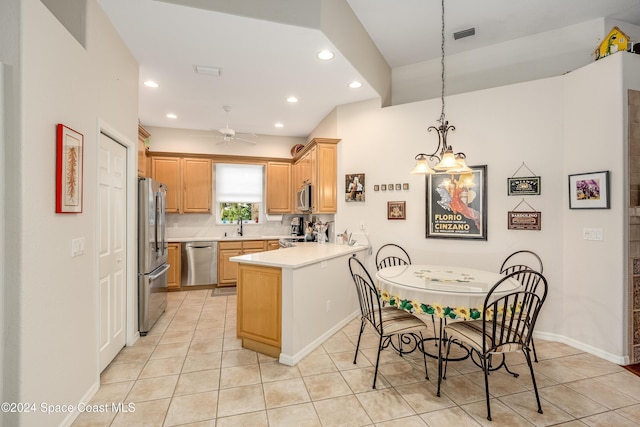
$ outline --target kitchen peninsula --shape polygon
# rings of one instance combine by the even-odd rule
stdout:
[[[368,247],[317,243],[299,243],[294,247],[233,257],[229,261],[239,263],[237,293],[237,336],[242,339],[242,346],[280,359],[280,363],[293,366],[346,324],[358,314],[359,306],[348,268],[348,258],[354,254],[362,259],[368,255]]]

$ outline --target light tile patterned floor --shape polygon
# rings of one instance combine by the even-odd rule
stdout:
[[[521,354],[508,358],[509,366],[522,375],[516,379],[502,370],[490,374],[493,422],[487,421],[482,371],[469,360],[450,363],[440,398],[436,396],[437,365],[435,360],[428,360],[430,380],[425,380],[422,359],[416,353],[402,358],[389,349],[383,352],[376,391],[371,388],[377,341],[372,333],[364,335],[357,364],[352,364],[360,321],[353,321],[293,368],[280,364],[274,359],[243,349],[235,336],[235,296],[211,296],[211,290],[169,293],[167,311],[149,334],[130,347],[124,348],[101,376],[101,386],[91,404],[135,403],[135,412],[82,413],[73,426],[252,426],[404,426],[548,426],[640,426],[640,378],[621,367],[565,345],[537,340],[539,361],[534,367],[541,395],[544,414],[537,413],[528,369]]]

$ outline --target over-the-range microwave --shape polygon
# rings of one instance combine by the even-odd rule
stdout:
[[[311,184],[305,184],[297,190],[296,195],[296,212],[312,212],[312,188]]]

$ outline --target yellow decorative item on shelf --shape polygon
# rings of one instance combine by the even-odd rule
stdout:
[[[628,51],[630,41],[627,35],[616,26],[613,27],[613,28],[594,52],[595,58],[597,60],[619,51]]]

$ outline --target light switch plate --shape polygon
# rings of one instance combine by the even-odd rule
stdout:
[[[72,239],[71,244],[71,256],[74,257],[81,255],[85,253],[85,239],[86,238],[82,237],[80,238]]]
[[[602,241],[603,239],[603,230],[599,228],[584,228],[583,231],[583,239],[585,240],[598,241]]]

